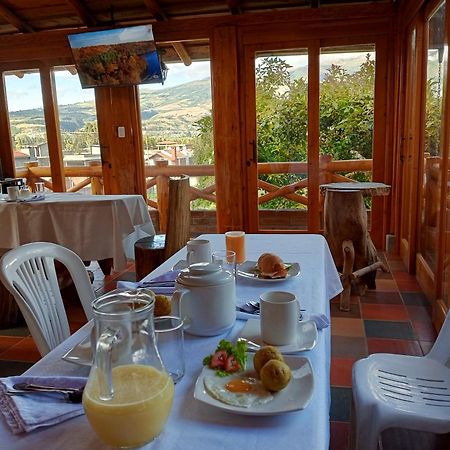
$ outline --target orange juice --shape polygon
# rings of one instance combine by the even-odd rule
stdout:
[[[103,401],[99,399],[99,390],[97,374],[94,375],[86,387],[83,396],[83,404],[87,418],[94,430],[105,443],[115,447],[137,447],[149,442],[159,435],[163,428],[170,412],[174,393],[174,385],[169,375],[150,366],[132,364],[114,367],[112,371],[112,378],[114,389],[114,395],[111,400]]]
[[[241,231],[230,231],[225,233],[226,249],[236,252],[236,264],[240,264],[244,262],[246,257],[245,246],[245,232]]]

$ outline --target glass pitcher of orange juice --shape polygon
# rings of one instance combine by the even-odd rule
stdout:
[[[89,423],[100,438],[106,443],[114,447],[123,448],[139,447],[151,441],[160,434],[170,413],[174,391],[173,381],[164,368],[156,346],[153,321],[153,313],[155,298],[153,292],[145,289],[135,290],[116,290],[94,300],[93,305],[96,339],[95,359],[83,395],[83,405]]]

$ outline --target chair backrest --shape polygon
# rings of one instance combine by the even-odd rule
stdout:
[[[57,244],[44,242],[34,242],[36,243],[25,244],[4,254],[0,261],[0,279],[15,298],[41,355],[45,355],[70,335],[70,331],[67,317],[61,295],[55,267],[55,259],[63,264],[70,273],[87,318],[91,319],[93,315],[91,303],[96,297],[85,266],[81,259],[72,251]]]
[[[443,323],[440,331],[430,351],[426,356],[439,361],[445,365],[450,368],[450,310],[449,310]]]
[[[184,246],[190,238],[190,223],[191,221],[190,206],[189,177],[185,175],[178,177],[171,177],[169,180],[169,196],[168,219],[164,255],[164,259],[167,259]]]

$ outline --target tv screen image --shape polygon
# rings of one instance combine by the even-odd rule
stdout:
[[[121,86],[151,83],[163,83],[165,72],[162,68],[156,48],[151,25],[145,25],[116,29],[81,33],[68,36],[70,48],[71,47],[82,88],[89,88],[99,86]]]

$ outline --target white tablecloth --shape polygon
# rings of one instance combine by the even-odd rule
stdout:
[[[47,193],[45,200],[32,202],[12,202],[0,201],[0,248],[6,249],[13,248],[25,243],[40,241],[57,243],[74,251],[85,261],[113,258],[113,266],[115,270],[122,270],[126,265],[126,258],[134,258],[133,243],[141,237],[155,233],[144,198],[139,195],[86,195],[74,193]]]
[[[329,416],[330,394],[329,372],[330,364],[330,328],[320,331],[316,347],[311,351],[301,353],[310,359],[314,373],[314,391],[310,404],[302,411],[271,417],[253,417],[226,413],[199,402],[193,398],[195,381],[201,371],[203,357],[213,351],[221,337],[234,338],[246,322],[238,320],[232,330],[225,335],[205,338],[186,335],[185,355],[186,359],[186,372],[184,378],[176,385],[173,409],[163,432],[156,440],[144,447],[149,450],[235,450],[240,447],[251,450],[327,450],[329,443]],[[329,314],[329,300],[343,290],[325,239],[319,235],[292,235],[247,235],[247,259],[256,259],[263,251],[273,251],[289,262],[299,261],[301,268],[301,276],[278,283],[260,282],[239,278],[237,293],[240,298],[257,298],[258,294],[266,290],[279,289],[295,292],[308,312]],[[39,448],[45,449],[100,450],[108,448],[101,443],[90,428],[85,417],[81,416],[52,427],[20,436],[11,434],[2,420],[0,424],[0,448],[7,450]],[[89,324],[31,368],[26,374],[39,375],[52,374],[81,376],[89,374],[87,368],[60,361],[60,357],[89,331]],[[177,262],[185,257],[186,251],[182,249],[146,278],[165,272]],[[225,248],[224,235],[204,235],[213,243],[213,249]]]

